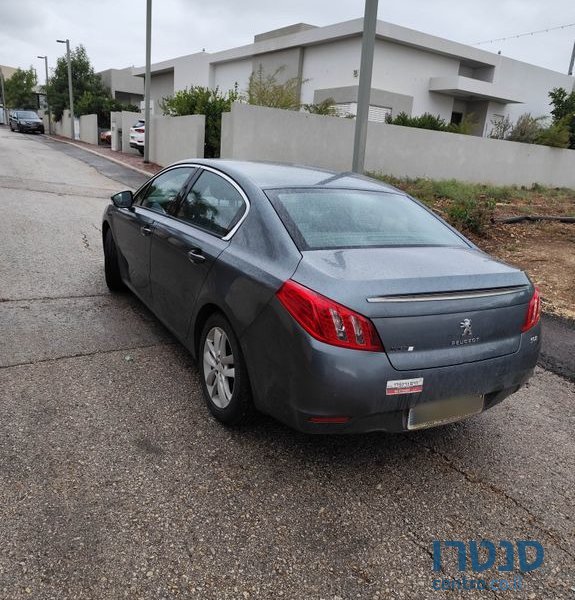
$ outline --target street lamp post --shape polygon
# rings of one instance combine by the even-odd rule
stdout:
[[[152,0],[147,0],[146,19],[146,54],[145,77],[145,84],[144,113],[145,127],[144,152],[143,163],[149,163],[149,154],[151,133],[150,112],[150,100],[151,78],[151,30],[152,8]]]
[[[363,32],[359,84],[358,88],[357,111],[355,126],[354,146],[352,170],[358,173],[363,173],[364,169],[365,155],[367,137],[373,62],[377,20],[378,0],[366,0],[363,27]]]
[[[67,58],[68,72],[69,94],[70,115],[71,127],[71,139],[75,140],[74,113],[73,97],[72,74],[70,48],[69,39],[64,40],[57,40],[58,43],[66,43]]]
[[[52,123],[51,108],[48,99],[48,86],[49,82],[48,67],[48,56],[37,56],[37,58],[45,60],[45,82],[46,102],[48,114],[48,132],[50,136],[52,133]]]
[[[4,115],[4,124],[8,124],[9,122],[8,110],[6,104],[5,92],[4,81],[4,77],[1,67],[0,69],[0,90],[2,94],[2,100]]]

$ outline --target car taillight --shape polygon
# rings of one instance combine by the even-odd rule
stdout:
[[[539,322],[541,313],[541,300],[539,291],[537,287],[536,287],[532,296],[529,302],[527,313],[521,331],[525,332],[532,328]]]
[[[291,280],[287,280],[277,293],[278,299],[295,320],[311,335],[322,342],[351,349],[370,351],[383,351],[384,349],[373,323],[367,318]]]
[[[145,133],[145,129],[141,128],[137,128],[136,127],[135,132],[140,133]]]

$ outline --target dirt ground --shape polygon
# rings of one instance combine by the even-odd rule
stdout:
[[[474,242],[485,251],[508,263],[519,267],[526,271],[541,290],[544,311],[575,320],[575,225],[557,222],[524,222],[513,224],[491,224],[483,237],[470,235]],[[508,202],[498,204],[495,210],[495,217],[531,215],[573,215],[575,211],[575,200],[569,195],[554,197],[533,195],[526,198],[514,199]]]

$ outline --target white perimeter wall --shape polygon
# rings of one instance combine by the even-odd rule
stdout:
[[[191,115],[178,117],[153,117],[151,125],[150,152],[150,161],[162,166],[166,166],[176,161],[191,158],[203,158],[204,154],[205,120],[205,115]]]
[[[365,170],[403,177],[426,177],[436,179],[457,179],[465,181],[503,185],[530,185],[537,183],[551,186],[575,188],[575,151],[411,128],[375,123],[369,123]],[[355,120],[315,115],[239,104],[234,104],[231,113],[223,114],[221,158],[274,161],[323,167],[343,171],[351,169]]]
[[[98,123],[96,114],[91,114],[89,115],[84,115],[80,117],[80,141],[91,144],[98,145]]]

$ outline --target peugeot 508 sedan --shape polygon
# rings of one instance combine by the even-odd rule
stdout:
[[[212,414],[225,424],[241,424],[255,408],[305,432],[409,431],[453,422],[489,409],[520,388],[533,373],[540,347],[540,295],[525,273],[490,257],[419,202],[389,185],[358,175],[276,164],[193,159],[167,167],[134,193],[127,191],[114,195],[102,218],[106,281],[111,291],[129,287],[197,358],[205,399]]]

